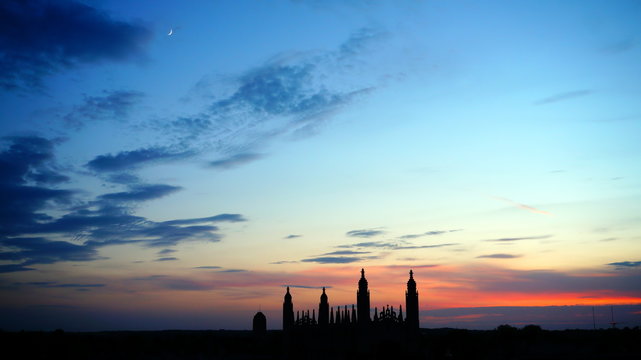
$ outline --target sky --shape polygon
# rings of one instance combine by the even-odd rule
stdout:
[[[248,329],[257,310],[266,313],[268,329],[280,329],[284,287],[291,287],[295,311],[317,308],[322,286],[327,288],[330,306],[354,305],[361,267],[369,282],[372,307],[404,305],[404,292],[410,268],[418,285],[421,326],[490,329],[506,323],[516,326],[536,323],[546,329],[609,327],[613,317],[618,326],[641,326],[641,82],[641,4],[637,1],[342,1],[334,0],[248,1],[81,1],[9,0],[0,2],[0,330],[75,330]]]

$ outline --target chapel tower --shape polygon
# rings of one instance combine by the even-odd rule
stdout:
[[[415,330],[419,330],[419,313],[418,296],[418,292],[416,287],[416,283],[413,278],[413,272],[411,269],[409,273],[410,277],[407,283],[406,298],[406,322],[408,329]]]
[[[319,309],[318,314],[319,312],[318,324],[322,327],[326,327],[329,323],[329,307],[328,298],[325,292],[325,287],[323,287],[323,292],[321,296],[320,297]]]
[[[357,315],[358,323],[362,325],[370,324],[370,294],[368,288],[368,283],[364,275],[364,268],[361,271],[361,277],[358,283],[357,298]]]
[[[289,285],[287,291],[284,297],[283,310],[283,330],[289,330],[294,324],[294,315],[293,308],[292,297],[289,291]]]

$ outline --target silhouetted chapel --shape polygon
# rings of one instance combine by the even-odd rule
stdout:
[[[356,309],[353,303],[350,308],[346,305],[342,308],[338,305],[335,310],[329,303],[325,288],[323,287],[318,310],[318,320],[315,309],[303,311],[294,311],[292,296],[288,286],[283,303],[283,331],[293,331],[314,328],[322,329],[327,328],[353,328],[362,330],[383,329],[390,330],[417,331],[419,327],[419,310],[418,293],[412,270],[410,270],[405,295],[406,318],[403,318],[402,306],[398,306],[398,311],[388,305],[383,307],[380,311],[375,307],[373,317],[370,316],[370,294],[364,269],[362,269],[356,294]]]

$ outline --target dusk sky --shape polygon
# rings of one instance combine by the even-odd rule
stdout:
[[[610,327],[612,312],[620,326],[641,326],[641,1],[367,1],[363,0],[95,1],[4,0],[0,2],[0,330],[73,330],[248,329],[257,310],[265,312],[269,329],[280,329],[284,286],[291,286],[295,311],[317,308],[322,286],[327,287],[330,306],[354,305],[360,269],[365,268],[373,307],[403,304],[409,269],[413,269],[419,292],[421,326],[490,329],[506,322],[515,326],[538,324],[547,329],[593,327],[593,305],[597,327]]]

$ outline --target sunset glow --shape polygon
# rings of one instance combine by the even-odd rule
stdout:
[[[641,325],[641,41],[641,3],[637,1],[231,1],[169,2],[8,0],[0,3],[0,318],[0,330],[247,329],[258,308],[266,314],[268,329],[281,329],[283,295],[289,285],[295,310],[316,309],[324,286],[331,306],[355,305],[360,269],[365,268],[373,307],[405,305],[405,293],[410,269],[418,285],[421,327],[493,328],[504,323],[535,324],[551,328],[608,327],[612,317],[631,327]]]

